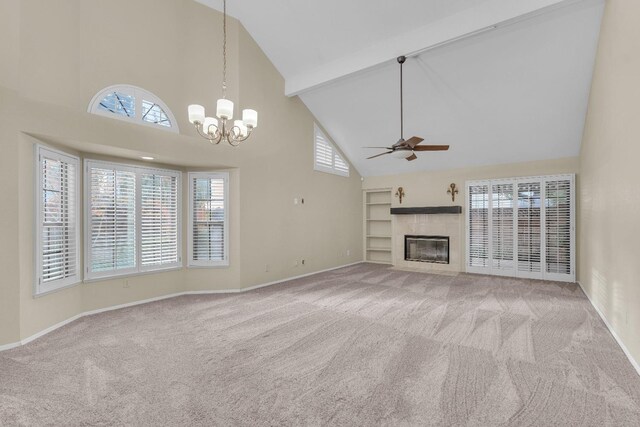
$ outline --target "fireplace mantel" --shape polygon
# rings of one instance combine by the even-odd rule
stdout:
[[[462,206],[435,206],[433,207],[411,207],[391,208],[390,213],[393,215],[402,215],[429,214],[462,214]]]

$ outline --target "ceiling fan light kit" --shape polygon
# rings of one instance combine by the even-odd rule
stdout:
[[[216,118],[206,116],[205,109],[202,105],[194,104],[188,106],[188,113],[189,121],[193,124],[200,135],[211,143],[218,144],[223,140],[227,141],[231,146],[237,146],[243,141],[249,138],[253,130],[257,127],[258,117],[257,111],[250,109],[243,109],[242,120],[235,120],[232,125],[230,124],[233,117],[234,103],[226,98],[226,41],[227,37],[226,24],[226,0],[223,0],[223,76],[222,89],[223,97],[217,100],[216,109]]]
[[[397,61],[400,65],[400,138],[396,143],[389,147],[363,147],[366,148],[382,148],[388,151],[366,158],[371,159],[384,155],[393,153],[395,157],[411,161],[417,159],[416,151],[445,151],[449,149],[449,145],[430,145],[418,146],[424,139],[416,136],[412,137],[407,140],[404,139],[403,127],[404,123],[403,118],[403,65],[406,60],[406,56],[398,56]]]

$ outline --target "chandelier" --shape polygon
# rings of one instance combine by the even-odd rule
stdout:
[[[217,100],[217,108],[216,113],[217,119],[212,117],[206,117],[205,112],[205,108],[201,105],[193,104],[188,106],[188,112],[189,120],[196,128],[199,134],[213,144],[219,144],[223,139],[233,146],[237,146],[243,141],[249,138],[253,129],[257,127],[257,111],[250,109],[243,109],[242,120],[234,120],[232,126],[234,103],[230,100],[226,99],[226,70],[227,66],[226,55],[226,41],[227,37],[226,16],[226,0],[223,0],[223,69],[222,98]]]

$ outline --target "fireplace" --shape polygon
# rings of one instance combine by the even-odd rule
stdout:
[[[440,264],[449,264],[449,236],[443,236],[409,235],[405,235],[405,260]]]

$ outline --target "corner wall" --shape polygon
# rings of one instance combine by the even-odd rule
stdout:
[[[579,275],[581,284],[593,303],[602,313],[638,364],[640,360],[640,170],[638,162],[640,155],[640,57],[640,3],[636,0],[608,0],[605,8],[585,130],[580,157],[579,228],[581,243],[579,250]]]
[[[313,171],[313,116],[299,99],[284,97],[284,80],[237,20],[228,19],[228,97],[235,102],[235,116],[241,115],[242,108],[255,108],[260,114],[259,126],[250,139],[235,149],[222,143],[216,147],[199,137],[187,119],[187,104],[200,102],[211,113],[221,93],[222,14],[191,0],[120,0],[98,1],[70,0],[2,0],[0,8],[0,48],[0,122],[2,197],[0,214],[0,346],[18,342],[81,313],[187,291],[209,291],[244,288],[361,261],[361,186],[359,173],[352,167],[350,179]],[[136,164],[144,154],[156,157],[155,165],[182,170],[228,170],[230,174],[230,266],[226,268],[192,268],[86,283],[33,298],[33,208],[34,143],[46,144],[85,157],[109,157]],[[113,84],[131,84],[147,89],[161,98],[174,113],[181,133],[177,134],[86,113],[88,103],[99,90]],[[306,199],[304,207],[292,204],[295,197]],[[187,239],[183,238],[183,257],[186,261]],[[153,33],[149,43],[138,42]],[[183,219],[183,237],[188,229]]]

